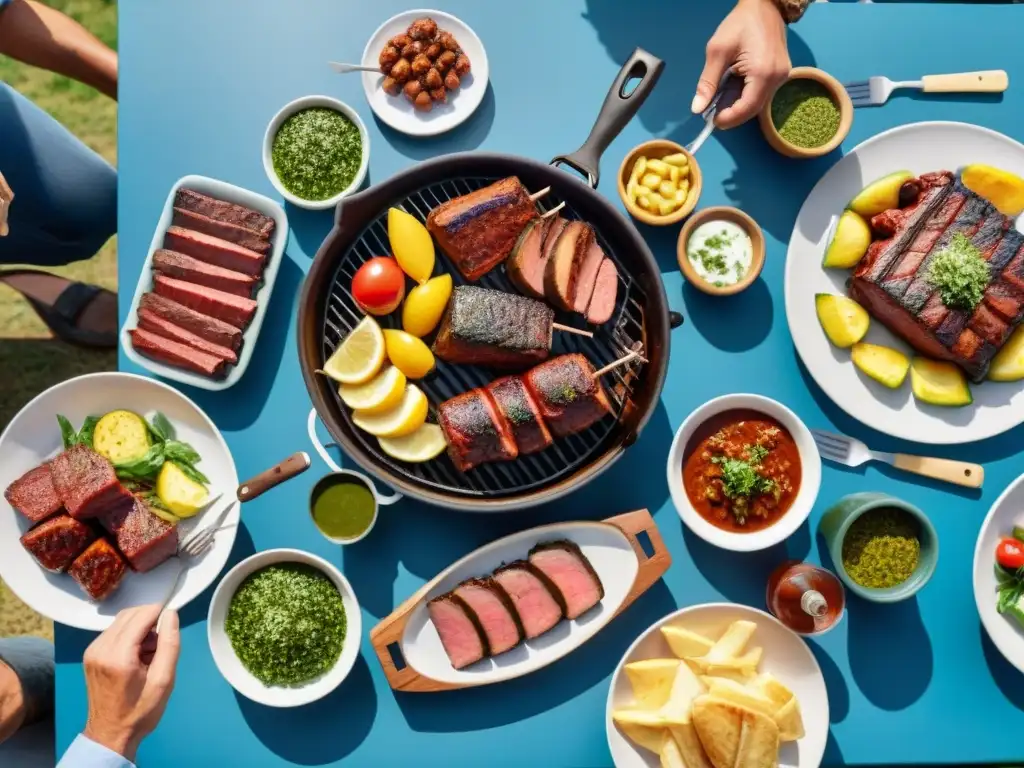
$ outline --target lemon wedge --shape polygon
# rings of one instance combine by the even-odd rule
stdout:
[[[438,425],[425,423],[419,429],[403,437],[391,438],[379,437],[379,442],[383,451],[390,456],[398,460],[410,463],[419,463],[428,461],[436,457],[446,449],[446,442],[441,429]]]
[[[410,384],[406,388],[400,403],[392,409],[380,414],[366,414],[358,410],[353,413],[353,422],[357,427],[374,436],[388,438],[401,437],[414,432],[424,425],[428,411],[428,401],[424,393],[415,385]]]
[[[323,368],[323,374],[343,384],[364,384],[377,375],[386,360],[386,349],[384,337],[380,326],[371,317],[366,317],[358,324],[326,362]]]
[[[386,352],[393,365],[399,368],[410,379],[416,379],[423,378],[435,368],[435,359],[429,347],[420,339],[407,332],[396,329],[388,329],[383,332],[385,340]]]
[[[367,414],[376,414],[386,412],[400,404],[406,388],[406,376],[397,368],[392,366],[385,369],[365,384],[342,384],[339,388],[339,394],[343,402],[349,407]]]

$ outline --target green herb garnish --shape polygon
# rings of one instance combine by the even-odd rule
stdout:
[[[991,279],[989,267],[980,250],[962,233],[958,232],[951,239],[947,247],[936,254],[931,260],[927,274],[927,281],[937,289],[944,304],[949,308],[970,311],[980,302]]]
[[[899,509],[877,509],[864,514],[852,523],[843,540],[842,547],[842,563],[850,577],[861,586],[876,589],[891,588],[908,580],[916,569],[920,558],[920,544],[917,524],[909,514]]]
[[[322,675],[331,669],[339,658],[346,635],[346,616],[341,596],[332,581],[319,570],[303,564],[290,563],[269,566],[249,576],[232,596],[225,623],[225,631],[239,660],[258,679],[266,685],[287,686],[303,684]]]
[[[578,398],[578,393],[572,385],[567,383],[561,384],[549,394],[549,399],[556,404],[561,405],[568,405],[574,402]]]
[[[840,111],[827,88],[818,82],[807,79],[794,79],[783,84],[774,95],[771,105],[771,116],[773,124],[783,139],[796,146],[804,148],[815,148],[827,144],[838,132],[841,120]]]
[[[286,119],[279,128],[272,144],[272,160],[275,173],[287,190],[305,200],[326,200],[347,189],[357,175],[362,159],[363,148],[359,129],[348,117],[330,108],[313,107],[298,112]]]
[[[728,498],[749,497],[771,493],[775,490],[775,482],[759,473],[760,464],[767,452],[763,454],[758,454],[757,458],[752,457],[748,460],[715,456],[710,460],[721,467],[723,491]]]

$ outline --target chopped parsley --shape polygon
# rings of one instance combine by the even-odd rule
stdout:
[[[225,624],[226,633],[239,660],[255,677],[268,686],[300,685],[321,676],[332,668],[340,656],[346,633],[346,616],[341,596],[333,582],[319,570],[304,564],[288,563],[269,566],[250,575],[232,596]]]
[[[326,200],[344,191],[354,180],[361,164],[363,149],[359,129],[348,117],[330,108],[312,107],[293,114],[282,123],[274,138],[272,146],[272,160],[275,173],[287,191],[305,200]]]
[[[731,458],[723,456],[715,456],[710,460],[721,468],[723,492],[727,498],[750,497],[773,493],[777,484],[772,480],[760,474],[761,465],[770,450],[761,445],[746,445],[743,452],[748,458]]]
[[[974,309],[981,300],[991,279],[990,269],[980,250],[962,233],[957,232],[951,239],[948,245],[933,257],[928,268],[927,279],[932,286],[937,289],[944,304],[949,308],[970,311]]]

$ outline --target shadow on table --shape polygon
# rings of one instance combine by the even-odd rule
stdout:
[[[814,655],[821,669],[828,694],[829,716],[830,723],[840,723],[849,715],[850,704],[849,689],[841,671],[825,650],[812,638],[805,638],[809,648]],[[830,762],[826,758],[826,763]]]
[[[546,712],[578,696],[606,679],[630,644],[636,639],[638,628],[647,626],[676,609],[675,601],[664,581],[659,581],[596,636],[566,657],[532,674],[496,685],[440,692],[429,695],[396,692],[395,697],[410,727],[417,732],[461,732],[500,727]]]
[[[822,764],[828,768],[833,768],[837,766],[843,766],[847,765],[834,735],[830,729],[827,738],[826,746]]]
[[[704,339],[716,348],[726,352],[742,352],[752,349],[762,342],[771,331],[773,316],[773,304],[771,295],[763,279],[758,277],[746,290],[732,296],[713,296],[706,294],[684,281],[682,291],[687,313],[693,325]]]
[[[1006,660],[993,643],[983,625],[979,622],[979,630],[984,657],[995,683],[1006,699],[1019,710],[1024,711],[1024,675]]]
[[[234,694],[240,710],[251,730],[267,748],[288,762],[303,765],[323,765],[341,760],[354,751],[365,739],[372,727],[377,711],[377,698],[367,662],[360,653],[350,674],[341,685],[325,698],[302,707],[288,708],[267,707],[252,701],[235,691]]]
[[[399,562],[410,572],[427,581],[464,555],[498,538],[542,524],[583,519],[601,519],[641,508],[657,512],[669,497],[664,471],[664,460],[673,436],[664,405],[660,402],[637,442],[622,454],[618,462],[588,485],[565,498],[534,508],[493,515],[456,512],[409,500],[382,509],[372,538],[344,548],[344,571],[359,597],[362,607],[378,618],[386,617],[407,595],[394,595]],[[354,462],[342,455],[342,466],[352,467]],[[437,537],[438,530],[446,531],[444,536]]]
[[[189,626],[197,622],[207,620],[210,602],[214,591],[221,580],[221,576],[243,560],[255,553],[255,545],[244,523],[240,520],[232,549],[227,562],[218,577],[199,595],[179,611],[179,620],[182,628]]]

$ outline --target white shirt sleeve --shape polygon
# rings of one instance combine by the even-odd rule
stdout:
[[[120,755],[80,734],[64,754],[57,768],[136,768],[135,764]]]

